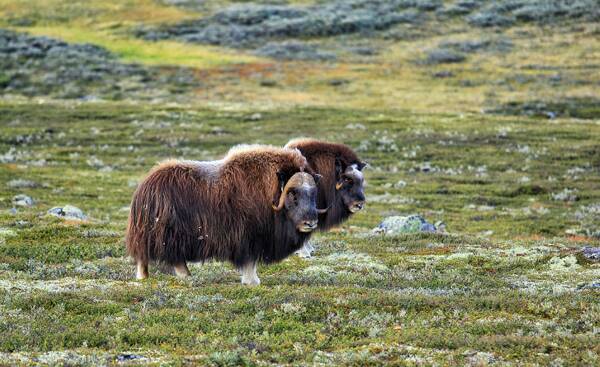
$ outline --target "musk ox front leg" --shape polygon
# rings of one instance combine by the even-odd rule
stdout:
[[[241,283],[246,285],[255,286],[260,284],[260,280],[258,277],[256,269],[257,265],[256,261],[247,263],[240,268],[241,278]]]
[[[314,246],[308,241],[303,244],[303,247],[296,251],[295,254],[302,258],[311,258],[312,256],[312,252],[314,252]]]
[[[136,279],[141,280],[148,278],[149,274],[148,273],[148,263],[140,260],[138,260],[137,263]]]

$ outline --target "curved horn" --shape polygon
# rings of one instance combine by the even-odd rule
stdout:
[[[290,184],[292,181],[291,177],[282,189],[281,188],[281,193],[278,204],[276,205],[272,205],[273,210],[278,211],[282,210],[285,204],[285,197],[290,187]]]
[[[323,209],[317,209],[317,213],[322,214],[326,213],[330,208],[332,206],[329,206]]]
[[[285,193],[282,191],[279,202],[277,206],[273,204],[272,206],[273,210],[278,211],[282,210],[285,204]]]
[[[343,185],[344,184],[339,182],[335,184],[337,185],[335,186],[336,190],[340,190],[342,187]]]

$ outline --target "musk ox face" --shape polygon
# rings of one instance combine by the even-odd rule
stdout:
[[[320,176],[315,174],[314,178],[311,174],[304,172],[297,172],[283,186],[278,205],[273,207],[277,211],[285,209],[285,214],[299,232],[310,232],[317,228],[318,218],[318,214],[324,210],[318,210],[316,206],[317,192],[317,183]]]
[[[336,188],[339,192],[345,206],[351,213],[355,213],[363,209],[365,204],[364,183],[364,177],[362,171],[365,165],[364,163],[360,162],[356,164],[352,164],[342,169],[342,164],[336,161],[336,169],[338,176],[338,181],[336,185]]]

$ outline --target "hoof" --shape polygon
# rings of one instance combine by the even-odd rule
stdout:
[[[299,257],[304,258],[311,258],[312,256],[312,254],[304,249],[302,249],[296,252],[296,253]]]
[[[142,280],[148,278],[149,273],[148,272],[148,267],[147,263],[143,264],[145,263],[138,262],[137,264],[136,275],[136,279],[138,280]]]
[[[256,286],[260,285],[260,279],[257,277],[248,279],[244,277],[243,276],[241,282],[243,285],[252,286]]]
[[[304,244],[302,248],[295,252],[299,257],[304,258],[311,258],[312,256],[312,252],[314,251],[314,247],[308,242]]]

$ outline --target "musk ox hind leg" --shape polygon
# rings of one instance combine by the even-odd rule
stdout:
[[[149,274],[148,271],[148,263],[141,260],[137,260],[137,264],[136,279],[141,280],[148,278]]]
[[[245,264],[240,268],[241,278],[241,283],[245,285],[254,286],[260,285],[260,280],[257,274],[257,261],[252,261]]]
[[[176,275],[180,278],[186,278],[190,276],[191,274],[187,266],[186,262],[181,262],[183,263],[175,264],[174,267],[173,266]]]

